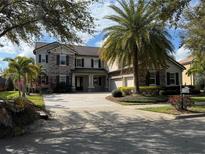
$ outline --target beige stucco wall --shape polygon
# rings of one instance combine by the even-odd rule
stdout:
[[[134,79],[133,74],[128,74],[126,75],[114,76],[110,78],[110,90],[112,90],[117,88],[123,86],[133,87],[134,85]],[[182,69],[178,67],[175,63],[168,61],[167,62],[168,68],[166,70],[160,71],[160,84],[163,86],[177,86],[175,85],[167,85],[167,72],[172,73],[178,73],[179,75],[179,85],[183,84],[182,83]],[[118,68],[116,64],[112,67],[110,67],[108,66],[110,71],[117,70],[117,68]],[[142,75],[142,79],[145,79],[144,75],[143,77]]]
[[[193,85],[193,75],[189,76],[186,74],[188,70],[189,68],[190,70],[191,64],[187,64],[183,66],[187,69],[183,71],[182,76],[182,81],[183,85]]]
[[[180,67],[176,66],[177,65],[173,63],[169,61],[168,60],[167,65],[170,66],[166,69],[165,78],[166,80],[167,78],[167,72],[172,73],[178,73],[179,75],[179,85],[183,84],[182,83],[182,70],[178,68]],[[167,85],[167,84],[166,82],[166,86],[174,86],[172,85]]]
[[[114,65],[110,65],[108,61],[107,66],[107,68],[105,68],[109,71],[107,72],[111,72],[114,71],[119,70],[119,66],[117,61],[116,61],[112,64]]]

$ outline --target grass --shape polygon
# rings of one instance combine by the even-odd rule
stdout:
[[[34,105],[41,108],[44,108],[45,105],[43,99],[42,95],[38,94],[34,94],[26,97],[28,98],[28,99],[33,102]],[[18,91],[3,91],[5,92],[0,92],[0,99],[13,99],[19,96],[18,93]]]
[[[198,102],[205,102],[205,96],[196,96],[198,97],[195,96],[190,98],[193,99],[191,100]]]
[[[151,107],[139,109],[141,110],[154,112],[163,113],[175,115],[183,114],[192,113],[205,113],[205,106],[195,106],[188,108],[188,111],[185,111],[181,112],[176,110],[173,106],[169,105],[167,106],[155,107]]]
[[[126,96],[122,98],[119,100],[120,102],[133,103],[154,103],[165,102],[167,101],[167,97],[165,96],[149,96],[137,95],[133,95],[131,96]]]
[[[134,94],[136,95],[132,95],[123,97],[115,97],[109,96],[105,98],[111,101],[119,103],[123,105],[145,105],[152,104],[163,103],[167,101],[168,100],[167,96],[146,96],[140,95]]]

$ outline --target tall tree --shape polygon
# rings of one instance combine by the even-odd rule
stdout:
[[[203,85],[205,82],[205,57],[204,59],[205,55],[204,53],[197,52],[196,51],[193,55],[194,58],[192,64],[190,68],[187,72],[187,74],[188,76],[193,75],[197,76],[195,83],[202,81]]]
[[[84,32],[93,33],[93,19],[90,14],[88,7],[91,2],[96,0],[86,0],[84,1],[78,0],[21,0],[0,0],[0,37],[4,36],[13,42],[18,44],[19,40],[23,40],[27,42],[33,37],[39,37],[44,32],[46,32],[53,35],[57,38],[62,41],[68,41],[73,42],[71,41],[79,42],[81,39],[77,36],[77,32]]]
[[[203,1],[193,8],[185,11],[184,15],[185,21],[181,26],[184,30],[183,42],[187,48],[189,48],[192,52],[194,56],[196,52],[203,53],[205,54],[205,16],[205,1]]]
[[[129,0],[129,2],[122,0],[123,1],[118,0],[120,7],[113,5],[110,6],[114,11],[116,15],[105,16],[106,18],[116,23],[116,24],[105,29],[104,31],[106,34],[106,38],[101,50],[101,56],[103,60],[108,61],[111,65],[116,61],[124,66],[127,65],[133,67],[134,77],[134,81],[135,89],[136,93],[140,93],[139,84],[139,65],[141,69],[148,69],[149,67],[160,68],[166,66],[167,55],[173,52],[173,48],[172,44],[169,40],[169,35],[167,31],[157,22],[159,18],[159,14],[151,9],[150,3],[145,2],[145,0],[139,0],[136,4],[134,0]]]
[[[169,24],[177,26],[176,25],[177,23],[180,19],[184,10],[187,8],[191,1],[192,0],[149,0],[149,2],[152,7],[153,11],[156,11],[157,9],[159,16],[159,17],[165,24],[168,21]]]

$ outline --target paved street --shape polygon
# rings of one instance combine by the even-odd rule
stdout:
[[[140,153],[161,153],[165,154],[182,153],[205,153],[205,118],[200,118],[181,120],[173,120],[171,116],[137,110],[133,106],[131,107],[122,106],[118,104],[110,102],[104,99],[109,94],[105,93],[83,93],[81,94],[62,94],[45,96],[45,101],[48,109],[50,109],[53,115],[53,119],[48,121],[39,121],[32,127],[33,131],[32,133],[16,138],[0,140],[0,154],[9,153],[18,153],[57,154],[61,154],[68,153],[72,154],[79,153],[87,154],[116,153],[133,154]]]

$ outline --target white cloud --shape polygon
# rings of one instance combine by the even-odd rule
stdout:
[[[96,48],[97,47],[101,47],[104,41],[102,40],[95,43]]]
[[[99,3],[95,3],[90,6],[91,15],[95,18],[95,22],[94,22],[96,26],[95,30],[96,32],[92,35],[84,33],[79,33],[80,38],[83,40],[84,44],[94,37],[95,36],[101,33],[103,29],[113,24],[112,22],[106,19],[103,18],[106,16],[112,14],[114,14],[113,10],[109,8],[109,5],[114,4],[118,5],[116,1],[113,2],[112,0],[104,0],[103,2]],[[10,57],[14,57],[19,55],[21,56],[34,57],[33,52],[32,52],[34,48],[34,44],[28,45],[30,44],[20,41],[20,46],[18,46],[14,44],[6,38],[5,37],[1,37],[0,40],[1,44],[3,44],[3,47],[0,47],[0,58]],[[100,46],[102,43],[102,41],[96,43],[96,46]],[[3,63],[3,62],[1,62],[0,64],[2,67]]]
[[[88,42],[91,39],[95,36],[101,33],[102,33],[103,29],[110,26],[114,24],[112,21],[103,18],[108,15],[115,14],[115,12],[110,8],[108,7],[112,4],[116,5],[120,5],[116,2],[118,1],[107,0],[102,1],[104,2],[95,3],[90,6],[90,10],[91,14],[94,18],[95,29],[95,33],[92,35],[91,35],[84,33],[78,33],[78,34],[81,38],[84,43]]]
[[[197,6],[200,2],[200,0],[192,0],[189,6],[193,7]]]
[[[12,54],[11,55],[16,53],[15,50],[16,50],[16,46],[15,46],[9,41],[8,40],[8,39],[2,37],[1,39],[0,37],[0,41],[3,46],[1,47],[0,48],[0,55],[5,54],[10,54],[8,55]]]
[[[34,49],[34,44],[30,45],[24,42],[22,42],[19,48],[20,49],[20,53],[18,54],[19,56],[34,57],[33,51]]]
[[[13,57],[19,55],[24,56],[33,57],[33,52],[32,52],[34,48],[34,44],[29,44],[22,41],[20,41],[19,46],[15,44],[14,44],[6,38],[5,37],[1,37],[3,38],[0,38],[0,41],[3,46],[1,47],[0,48],[0,58],[5,58],[7,56],[11,56]]]
[[[20,45],[19,46],[15,44],[14,44],[6,38],[5,37],[1,37],[3,38],[0,38],[0,41],[3,46],[1,47],[0,48],[0,68],[4,68],[7,67],[7,62],[2,61],[3,59],[8,57],[13,58],[17,56],[23,56],[30,57],[34,57],[33,53],[34,45],[34,44],[29,45],[29,44],[22,41],[20,41]]]
[[[177,61],[179,61],[183,59],[188,57],[190,54],[190,50],[186,48],[184,47],[186,46],[183,46],[177,50],[175,56]]]

